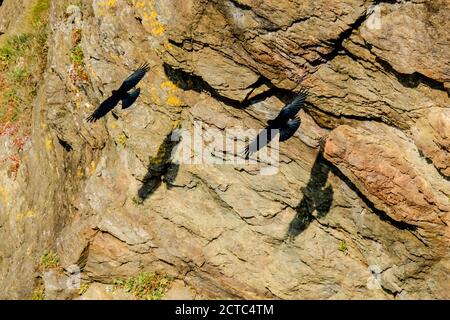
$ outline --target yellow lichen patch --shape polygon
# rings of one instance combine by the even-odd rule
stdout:
[[[118,126],[118,122],[117,121],[113,121],[111,124],[111,129],[116,129]]]
[[[180,120],[176,120],[172,121],[172,128],[175,129],[180,129],[182,126],[182,124]]]
[[[173,45],[166,41],[163,43],[164,48],[168,51],[169,51],[169,52],[173,50],[174,46],[173,48]]]
[[[149,0],[132,0],[132,3],[134,7],[139,8],[144,8],[149,5],[153,6]]]
[[[54,147],[52,139],[50,135],[47,135],[45,139],[45,146],[48,151],[50,151],[54,149]]]
[[[173,82],[169,81],[164,81],[166,82],[161,83],[161,89],[165,90],[169,92],[173,92],[176,88],[176,86]]]
[[[5,203],[9,200],[8,199],[9,194],[7,190],[1,187],[0,188],[0,200]]]
[[[183,104],[181,100],[176,95],[177,86],[172,82],[170,81],[165,81],[160,84],[161,89],[167,92],[168,96],[166,100],[167,104],[170,106],[180,106]]]
[[[116,6],[117,4],[117,0],[101,0],[97,2],[98,14],[101,16],[103,16],[107,14],[109,9]]]
[[[164,25],[159,21],[157,12],[156,12],[152,2],[153,1],[147,0],[145,1],[139,1],[135,2],[135,7],[140,9],[142,13],[142,21],[143,25],[151,27],[150,28],[151,33],[155,36],[160,36],[164,33],[165,29]]]
[[[126,144],[128,137],[124,134],[123,133],[119,135],[117,139],[117,142],[124,147],[126,146]]]
[[[178,106],[182,106],[183,103],[182,102],[177,96],[172,96],[174,95],[170,96],[169,96],[167,100],[168,105],[171,106],[177,107]]]
[[[78,169],[77,167],[76,176],[80,178],[83,177],[84,174],[82,168],[79,167]]]
[[[156,23],[152,24],[152,33],[157,36],[159,36],[163,34],[165,30],[164,26],[158,22],[159,23]]]
[[[108,7],[112,7],[116,5],[117,4],[117,0],[103,0],[103,6]]]
[[[96,169],[96,163],[93,161],[92,160],[88,168],[87,169],[87,173],[89,176],[93,175]]]
[[[31,218],[35,216],[34,212],[32,211],[34,210],[29,210],[27,211],[22,213],[18,213],[16,216],[16,221],[20,221],[25,218]]]

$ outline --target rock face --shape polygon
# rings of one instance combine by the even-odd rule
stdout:
[[[83,281],[92,283],[80,299],[115,299],[109,289],[114,279],[137,275],[141,270],[163,272],[178,280],[167,298],[188,297],[312,299],[450,299],[450,100],[449,13],[447,1],[386,2],[355,0],[340,1],[266,0],[131,0],[127,1],[83,0],[76,6],[64,1],[51,1],[47,66],[33,106],[31,137],[21,153],[21,163],[17,176],[8,175],[7,165],[0,164],[0,298],[29,298],[35,286],[39,259],[44,250],[55,250],[65,271],[75,265],[80,268]],[[264,164],[220,163],[223,158],[241,152],[213,142],[213,136],[242,128],[260,130],[301,87],[309,88],[310,95],[300,115],[303,124],[293,138],[281,144],[276,174],[261,174]],[[93,125],[84,120],[129,73],[146,60],[152,68],[140,84],[142,94],[131,109],[118,109]],[[202,163],[196,154],[189,163],[176,161],[169,156],[201,130],[204,144],[210,145],[215,163]],[[16,2],[28,9],[32,1],[4,0],[0,7],[0,32],[15,33],[15,17],[10,13]],[[59,287],[63,280],[54,278],[58,286],[48,298],[74,298]],[[6,134],[0,136],[0,152],[7,155],[13,140]],[[70,55],[76,45],[83,51],[83,65],[76,65]],[[182,140],[177,144],[171,137],[181,129]]]

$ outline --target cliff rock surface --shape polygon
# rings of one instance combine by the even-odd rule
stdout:
[[[3,123],[0,138],[0,298],[30,298],[43,280],[47,299],[128,299],[127,293],[114,294],[116,279],[128,278],[147,271],[168,275],[175,283],[169,297],[317,299],[450,299],[450,277],[450,5],[448,1],[294,0],[67,0],[49,1],[45,66],[29,110],[27,141],[17,150],[17,139]],[[300,115],[303,124],[292,139],[280,144],[279,163],[276,174],[260,174],[263,164],[177,163],[170,156],[178,145],[170,137],[181,127],[183,140],[202,128],[204,144],[208,144],[208,132],[224,133],[233,128],[260,130],[301,87],[309,89],[309,97]],[[142,62],[148,62],[152,68],[139,85],[142,94],[130,109],[117,109],[92,125],[84,119]],[[21,22],[40,0],[4,0],[0,7],[0,40],[23,31]],[[42,272],[44,251],[57,254],[58,273]],[[73,290],[64,285],[70,278],[76,265],[88,290]],[[220,145],[213,148],[213,160],[241,152]]]

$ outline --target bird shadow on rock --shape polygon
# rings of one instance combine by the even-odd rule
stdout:
[[[328,214],[331,208],[334,194],[333,189],[331,185],[326,186],[329,174],[332,170],[332,166],[323,156],[322,152],[319,152],[312,167],[309,180],[306,186],[302,188],[303,198],[297,206],[296,209],[296,215],[289,225],[288,234],[288,239],[293,239],[306,229],[314,218],[321,218]]]
[[[149,163],[147,168],[147,172],[143,179],[143,183],[137,194],[137,202],[142,203],[147,199],[160,187],[163,182],[165,182],[168,188],[171,188],[173,182],[176,178],[179,170],[179,164],[173,163],[171,160],[171,156],[175,148],[180,141],[174,133],[175,128],[167,135],[158,149],[157,154],[149,159]]]
[[[290,223],[287,234],[288,240],[292,240],[304,231],[314,219],[319,219],[328,214],[331,209],[334,193],[333,189],[331,185],[326,186],[330,171],[353,191],[360,198],[367,208],[382,220],[401,230],[405,230],[415,231],[417,227],[402,221],[395,220],[383,211],[378,208],[357,188],[353,182],[331,163],[325,159],[321,150],[318,154],[312,167],[309,180],[306,187],[302,188],[303,197],[296,209],[296,215]]]
[[[241,109],[245,109],[252,105],[265,100],[267,97],[275,96],[285,103],[289,102],[297,95],[293,92],[285,89],[278,88],[271,83],[268,79],[262,76],[253,84],[249,88],[256,89],[263,85],[266,85],[268,89],[250,98],[245,98],[244,101],[240,101],[229,98],[222,95],[201,77],[197,75],[189,73],[180,69],[176,69],[168,64],[164,63],[164,71],[167,78],[180,88],[184,90],[192,90],[199,93],[202,92],[208,92],[214,99],[234,108]]]

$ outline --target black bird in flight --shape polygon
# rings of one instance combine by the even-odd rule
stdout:
[[[250,144],[247,145],[244,152],[245,159],[249,159],[250,156],[268,144],[276,135],[276,131],[274,132],[271,130],[279,130],[279,142],[284,141],[292,137],[299,127],[301,120],[297,116],[297,114],[307,98],[308,92],[306,89],[301,89],[298,95],[288,104],[283,107],[275,119],[267,121],[267,125]]]
[[[144,77],[149,68],[147,63],[141,66],[135,71],[124,81],[118,90],[113,90],[112,95],[102,102],[100,105],[87,119],[88,122],[94,122],[104,116],[109,112],[121,101],[122,103],[122,109],[125,109],[129,107],[135,102],[138,97],[140,93],[140,88],[135,89],[133,92],[128,92],[137,85],[140,80]]]

